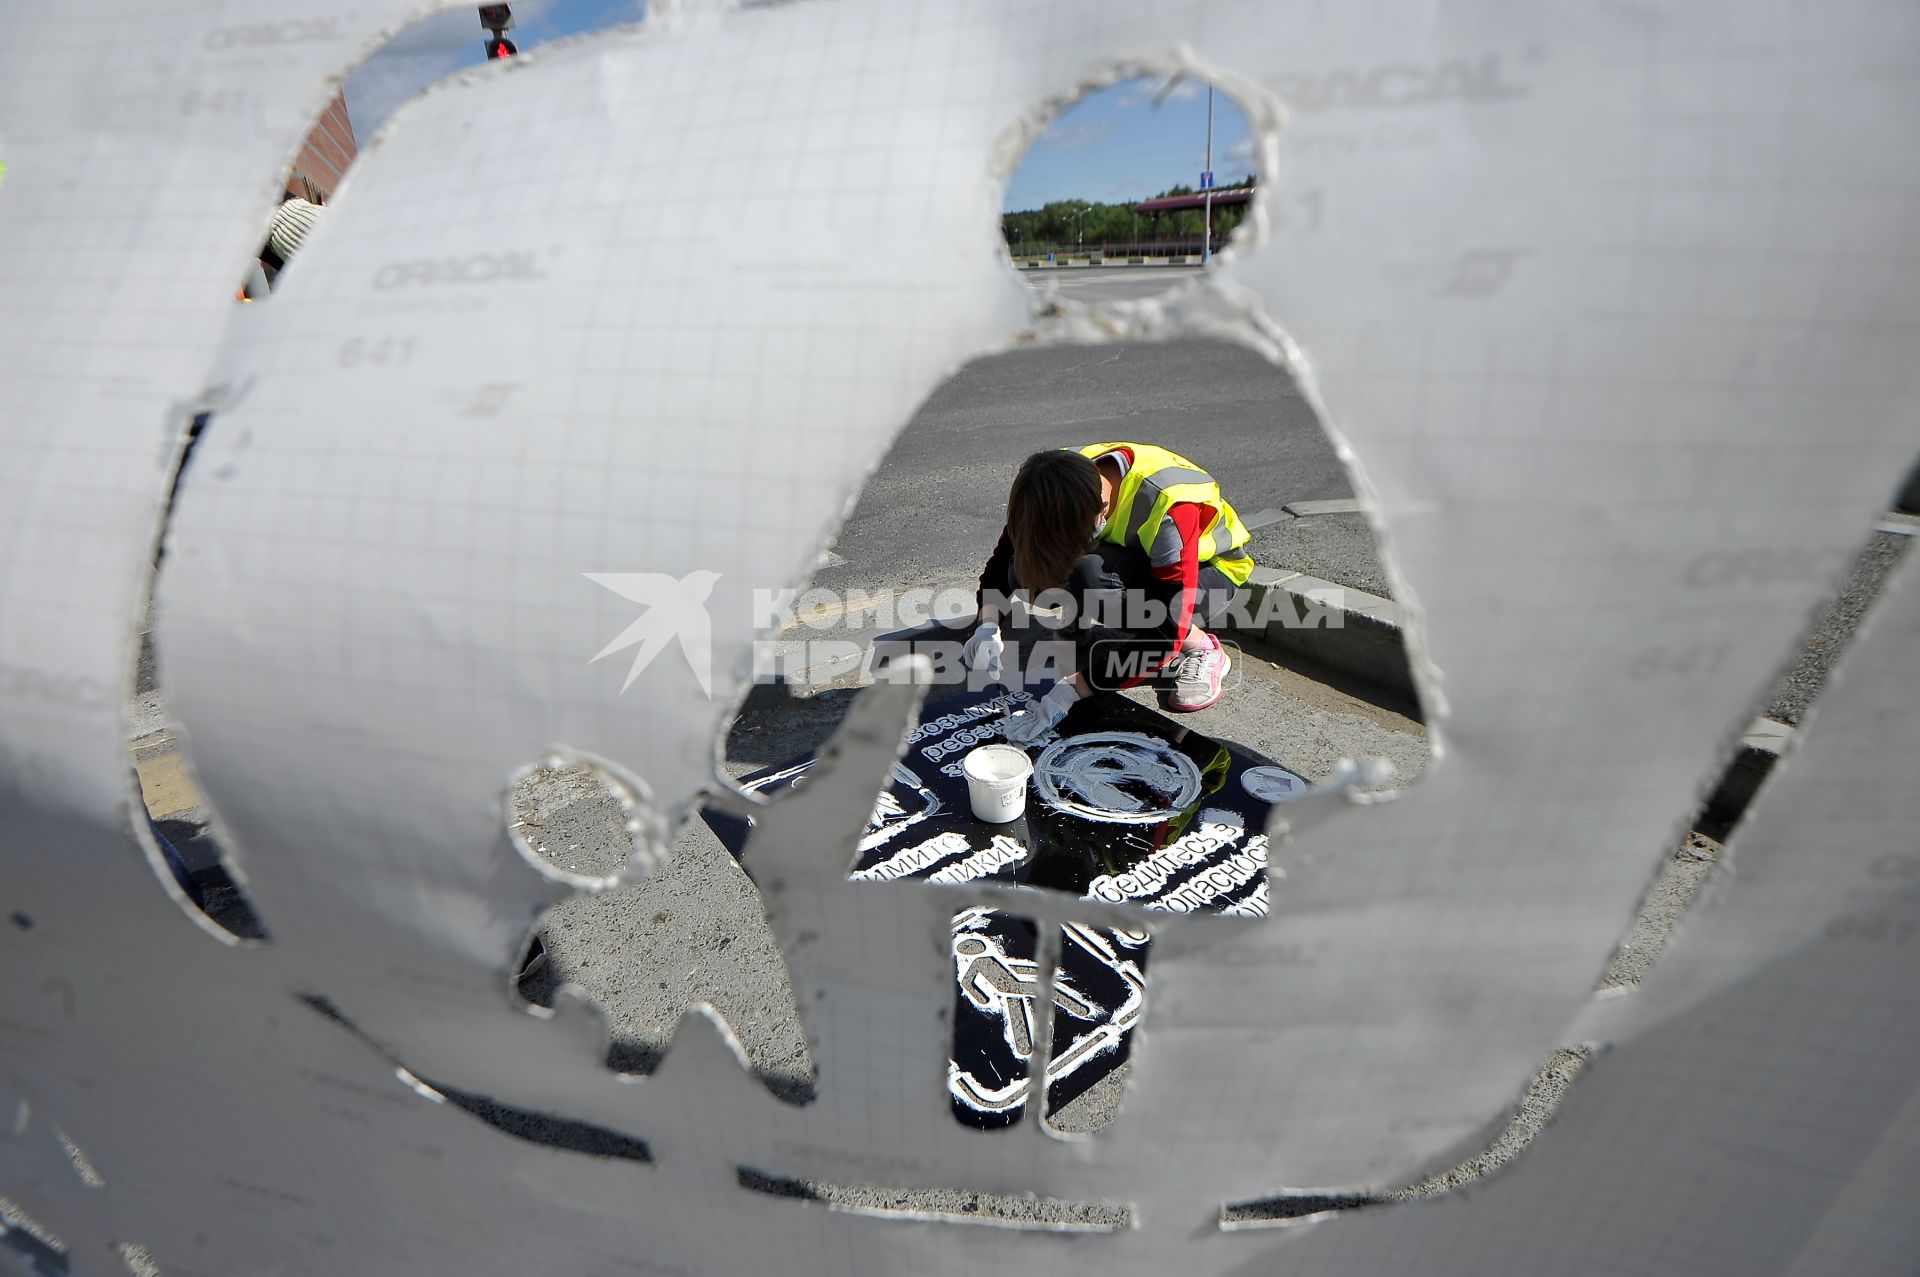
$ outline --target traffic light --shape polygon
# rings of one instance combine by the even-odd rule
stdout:
[[[517,46],[503,34],[514,26],[514,21],[508,4],[491,4],[478,6],[481,25],[491,34],[486,46],[488,60],[497,60],[511,57],[517,54]]]

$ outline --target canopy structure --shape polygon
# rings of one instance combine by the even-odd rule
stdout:
[[[1204,208],[1207,202],[1207,192],[1198,192],[1190,194],[1165,196],[1145,201],[1135,206],[1134,212],[1153,215]],[[1216,190],[1212,193],[1213,207],[1248,204],[1256,188],[1249,186],[1236,188]]]
[[[1161,196],[1135,205],[1135,214],[1146,214],[1150,216],[1148,239],[1160,241],[1160,218],[1162,214],[1176,215],[1191,210],[1208,209],[1208,192],[1196,192],[1189,194]],[[1211,192],[1211,208],[1216,209],[1231,206],[1244,206],[1250,202],[1256,188],[1245,186]]]

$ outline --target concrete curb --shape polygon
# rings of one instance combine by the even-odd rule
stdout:
[[[1893,507],[1896,512],[1909,515],[1920,515],[1920,462],[1916,462],[1904,481],[1900,492],[1893,503]]]
[[[1753,720],[1742,739],[1740,746],[1705,803],[1699,824],[1719,827],[1720,838],[1739,820],[1791,742],[1797,729],[1793,725],[1763,716]]]
[[[1145,258],[1138,257],[1114,258],[1091,257],[1072,260],[1064,259],[1049,263],[1039,261],[1016,263],[1017,268],[1024,271],[1037,270],[1041,271],[1131,267],[1142,268],[1156,268],[1170,266],[1196,266],[1206,264],[1200,255]]]
[[[1393,600],[1299,572],[1257,567],[1247,584],[1249,616],[1268,619],[1256,632],[1234,627],[1227,631],[1242,641],[1305,657],[1404,698],[1415,699],[1415,690],[1405,650],[1401,612]]]

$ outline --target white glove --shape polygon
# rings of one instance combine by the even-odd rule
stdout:
[[[968,668],[976,671],[983,670],[996,677],[1002,673],[1005,644],[996,623],[986,622],[981,624],[967,641],[963,650],[963,659]]]
[[[1033,706],[1021,713],[1011,716],[1005,721],[1003,732],[1009,741],[1020,744],[1030,744],[1036,742],[1050,731],[1067,713],[1081,697],[1069,682],[1063,680],[1058,682]]]

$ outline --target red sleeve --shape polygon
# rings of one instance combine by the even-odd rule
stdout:
[[[1175,626],[1174,646],[1160,658],[1154,670],[1124,682],[1123,687],[1135,686],[1154,676],[1175,655],[1188,634],[1198,590],[1198,545],[1202,534],[1213,516],[1210,508],[1194,503],[1177,503],[1169,509],[1168,518],[1175,526],[1181,541],[1181,556],[1177,562],[1151,568],[1151,575],[1158,580],[1178,583],[1180,588],[1173,602],[1174,614],[1171,618]]]
[[[1191,617],[1198,591],[1198,543],[1214,512],[1206,507],[1195,503],[1177,503],[1170,508],[1167,518],[1175,525],[1181,539],[1181,555],[1178,562],[1151,568],[1154,579],[1179,583],[1180,591],[1175,600],[1176,614],[1173,618],[1176,644],[1185,642],[1191,623]]]

